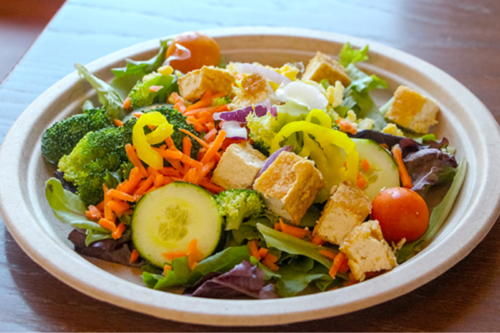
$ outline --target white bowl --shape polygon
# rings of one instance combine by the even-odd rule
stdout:
[[[41,156],[40,141],[43,131],[54,122],[80,112],[83,101],[90,98],[97,102],[94,90],[74,72],[55,84],[30,105],[13,126],[4,141],[0,154],[0,172],[3,176],[0,188],[0,212],[9,230],[18,243],[31,258],[60,280],[80,291],[99,300],[132,310],[163,318],[191,323],[215,325],[240,325],[249,326],[282,324],[334,316],[368,307],[394,298],[409,292],[440,275],[468,254],[485,236],[499,215],[500,138],[498,125],[484,105],[466,88],[444,72],[425,62],[400,51],[361,39],[333,33],[299,29],[250,27],[204,31],[216,39],[226,60],[257,62],[276,66],[291,61],[308,61],[318,50],[331,55],[338,54],[343,43],[350,41],[353,46],[360,47],[370,43],[370,60],[359,67],[388,80],[389,89],[375,96],[377,101],[387,100],[399,84],[408,85],[437,100],[442,111],[436,131],[438,136],[446,136],[457,150],[457,159],[467,158],[468,170],[465,182],[455,205],[446,222],[432,243],[415,257],[388,273],[359,284],[329,292],[277,300],[220,300],[193,298],[149,289],[142,285],[138,270],[93,259],[86,259],[75,253],[67,237],[69,229],[55,218],[45,198],[44,185],[53,171],[46,166]],[[121,50],[93,62],[87,67],[98,76],[106,80],[112,80],[110,68],[124,66],[124,58],[147,59],[157,52],[158,39]]]

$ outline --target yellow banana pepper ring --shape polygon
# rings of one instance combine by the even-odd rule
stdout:
[[[157,170],[161,169],[163,166],[163,158],[159,153],[152,149],[151,145],[159,143],[163,141],[173,133],[173,126],[169,124],[165,116],[158,112],[150,112],[142,115],[134,126],[133,129],[133,135],[132,140],[137,152],[138,157],[148,165]],[[147,135],[144,132],[144,126],[149,125],[157,126],[155,130]]]
[[[313,136],[314,140],[304,140],[304,148],[308,157],[311,152],[317,149],[310,143],[316,141],[326,153],[329,145],[333,145],[343,149],[345,153],[346,168],[342,168],[339,171],[340,177],[345,180],[356,183],[358,172],[358,168],[359,156],[355,144],[345,133],[305,121],[297,121],[285,125],[275,137],[271,144],[271,154],[280,148],[280,142],[291,135],[297,132],[303,132],[305,137],[309,134]],[[323,172],[327,171],[335,172],[335,170],[319,170]],[[323,123],[324,118],[318,120]],[[299,155],[306,157],[301,152]]]

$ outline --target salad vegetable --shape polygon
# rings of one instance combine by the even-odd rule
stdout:
[[[196,32],[187,32],[172,40],[161,41],[157,55],[148,60],[128,60],[125,67],[112,69],[115,77],[109,85],[80,64],[75,65],[78,71],[96,90],[101,106],[95,107],[88,100],[83,106],[83,112],[53,124],[42,135],[42,154],[50,166],[57,166],[54,176],[46,182],[46,197],[56,218],[74,227],[68,238],[80,254],[141,269],[143,282],[149,288],[166,291],[182,287],[186,296],[237,299],[267,299],[334,290],[370,279],[396,268],[423,249],[436,235],[451,210],[466,176],[466,161],[456,162],[455,151],[445,138],[438,138],[431,132],[440,108],[434,100],[402,85],[380,109],[369,94],[376,89],[387,89],[387,83],[382,79],[364,72],[358,64],[369,59],[369,48],[355,49],[348,43],[343,46],[338,60],[320,52],[305,66],[294,61],[275,68],[256,63],[223,63],[218,45],[212,38]]]

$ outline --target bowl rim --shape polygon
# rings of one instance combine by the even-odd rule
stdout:
[[[270,300],[221,300],[192,298],[153,290],[126,281],[98,268],[49,235],[35,219],[28,196],[22,193],[19,177],[23,153],[21,144],[38,118],[44,115],[38,112],[57,97],[69,92],[80,79],[75,71],[63,78],[38,97],[21,115],[7,134],[0,150],[0,170],[2,174],[15,175],[2,180],[0,191],[0,213],[8,229],[16,241],[31,258],[58,279],[81,292],[99,300],[118,306],[158,317],[187,323],[223,326],[242,326],[275,325],[317,319],[339,315],[375,305],[405,294],[439,276],[463,258],[484,238],[495,222],[500,213],[500,188],[488,186],[500,178],[500,157],[495,154],[500,146],[500,131],[496,121],[484,105],[465,87],[443,71],[422,60],[398,50],[368,40],[330,32],[295,28],[241,27],[205,30],[201,32],[216,38],[240,36],[276,36],[310,38],[339,43],[350,41],[352,45],[359,46],[370,43],[370,50],[412,67],[418,66],[419,71],[438,80],[449,93],[453,92],[457,101],[475,112],[469,128],[482,129],[477,133],[471,134],[482,153],[481,157],[488,162],[482,166],[486,173],[479,178],[481,182],[471,207],[464,211],[461,221],[474,216],[475,222],[453,230],[429,251],[423,252],[395,271],[350,287],[336,290],[337,297],[332,297],[329,292],[291,298]],[[159,39],[154,39],[115,52],[94,61],[86,66],[93,72],[102,69],[113,63],[146,51],[157,49]],[[408,279],[404,278],[415,274],[418,270],[417,278]],[[426,260],[437,253],[442,257]],[[455,246],[457,240],[461,242],[460,247]],[[172,35],[164,38],[176,37]]]

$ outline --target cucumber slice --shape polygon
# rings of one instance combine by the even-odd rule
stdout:
[[[161,268],[170,261],[163,257],[161,253],[175,251],[186,251],[192,239],[198,239],[198,248],[205,258],[214,252],[221,238],[223,220],[218,211],[215,200],[210,193],[198,186],[183,182],[175,182],[147,194],[142,197],[135,208],[131,224],[132,240],[137,250],[144,259]]]
[[[368,184],[364,191],[372,201],[383,188],[400,187],[399,173],[397,165],[390,153],[373,140],[367,139],[352,139],[356,146],[359,156],[360,161],[366,159],[370,166],[370,170],[362,174],[366,177]]]

